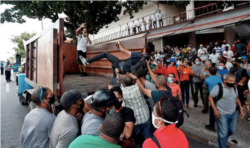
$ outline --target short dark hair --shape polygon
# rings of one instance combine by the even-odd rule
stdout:
[[[168,73],[174,76],[172,77],[175,78],[175,74],[173,73]]]
[[[110,90],[113,91],[117,91],[122,97],[123,95],[122,91],[120,87],[114,87]]]
[[[225,65],[225,62],[222,60],[221,59],[219,63],[221,63]]]
[[[196,57],[195,60],[198,59],[200,61],[202,60],[198,57]]]
[[[116,140],[119,140],[120,136],[121,135],[123,131],[125,126],[125,122],[123,117],[122,117],[121,113],[113,113],[108,115],[107,115],[102,125],[103,125],[101,130],[101,134],[102,133]]]
[[[176,122],[178,118],[179,112],[177,107],[174,102],[168,99],[162,99],[161,103],[162,115],[163,117],[162,118],[168,121],[172,122]],[[159,116],[160,117],[161,117],[161,113],[159,107],[159,101],[161,100],[157,101],[155,105],[156,107],[156,112]],[[165,125],[170,125],[167,123],[165,123]]]
[[[217,71],[217,68],[213,66],[209,68],[209,71],[211,75],[216,75]]]
[[[126,86],[130,86],[133,85],[133,79],[131,77],[127,76],[125,78],[124,76],[123,82]]]
[[[151,53],[155,51],[155,47],[153,43],[152,42],[148,42],[145,46],[146,50],[146,53],[150,55]]]
[[[41,99],[42,99],[46,98],[48,94],[48,90],[50,90],[46,87],[40,87],[38,88],[32,93],[31,100],[32,101],[37,105],[40,105],[41,103],[40,99],[41,91],[43,91],[42,94]]]

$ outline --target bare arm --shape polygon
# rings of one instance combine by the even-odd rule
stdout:
[[[91,41],[88,35],[87,38],[87,39],[90,45],[93,43]]]
[[[134,126],[134,122],[125,122],[125,125],[123,133],[125,138],[125,139],[129,139],[131,137],[133,130]]]
[[[146,81],[147,80],[143,77],[140,77],[139,79],[142,84],[145,85]]]
[[[147,61],[147,67],[151,78],[156,85],[156,76],[151,69],[149,65],[149,61]]]
[[[119,41],[118,44],[120,51],[126,54],[130,57],[131,57],[131,51],[127,50]]]
[[[178,93],[178,97],[182,102],[182,98],[181,93]]]
[[[211,98],[210,94],[208,100],[209,98],[209,102],[214,112],[214,116],[218,119],[220,116],[220,115],[216,107],[212,97]]]
[[[240,101],[238,97],[236,100],[237,105],[240,107],[240,118],[243,119],[244,117],[244,112],[242,108],[241,102]]]
[[[76,36],[79,36],[79,33],[82,28],[85,27],[85,23],[83,23],[76,31]]]

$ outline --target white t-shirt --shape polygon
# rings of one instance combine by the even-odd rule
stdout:
[[[155,16],[153,16],[153,22],[157,21],[157,17]]]
[[[158,20],[162,20],[164,16],[164,14],[162,13],[158,13]]]
[[[223,56],[229,58],[231,60],[234,55],[232,51],[230,50],[226,51],[223,52]]]
[[[211,54],[209,57],[209,59],[213,62],[211,63],[216,63],[217,65],[219,55],[217,54]]]
[[[222,48],[223,51],[225,51],[225,47],[228,46],[228,49],[231,50],[231,48],[229,44],[222,44],[221,48]]]
[[[81,35],[77,36],[76,36],[78,41],[77,48],[77,50],[82,50],[80,51],[86,52],[88,41],[89,40],[85,37]]]
[[[228,71],[233,67],[232,63],[228,62],[226,62],[226,65],[225,65]]]

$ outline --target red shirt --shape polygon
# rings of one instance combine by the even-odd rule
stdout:
[[[186,137],[182,131],[175,126],[175,123],[174,125],[170,125],[163,127],[159,128],[155,131],[154,136],[156,137],[160,144],[162,148],[189,148],[188,142]],[[143,144],[143,148],[158,148],[158,147],[155,143],[151,138],[149,138],[145,140]]]
[[[158,64],[157,67],[159,68],[155,70],[154,73],[157,74],[166,75],[167,73],[167,68],[164,66]]]
[[[170,65],[167,69],[167,75],[165,76],[167,76],[171,73],[173,73],[175,76],[174,82],[177,82],[178,78],[177,69],[175,66]]]

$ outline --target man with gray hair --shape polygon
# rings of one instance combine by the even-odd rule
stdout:
[[[224,74],[223,80],[224,78],[224,83],[220,83],[214,87],[210,93],[209,100],[210,103],[214,112],[214,115],[217,120],[217,129],[219,145],[219,148],[227,148],[227,141],[230,135],[231,136],[234,132],[235,134],[237,118],[236,110],[236,106],[237,104],[240,108],[240,118],[243,119],[244,117],[244,112],[240,101],[238,97],[238,92],[235,86],[236,79],[235,75],[229,73],[225,75]]]

